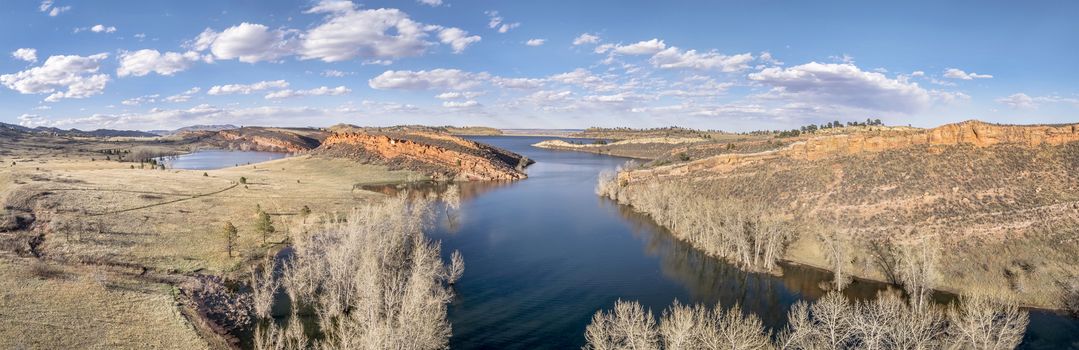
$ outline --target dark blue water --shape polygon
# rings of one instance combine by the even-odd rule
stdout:
[[[164,157],[161,159],[167,168],[197,170],[212,170],[219,169],[241,165],[263,162],[288,157],[287,153],[249,151],[207,150],[200,150],[192,153],[170,157]]]
[[[658,313],[677,299],[684,303],[737,304],[757,315],[770,327],[784,327],[787,309],[798,300],[819,298],[823,293],[819,283],[830,280],[828,272],[785,265],[783,276],[748,273],[700,253],[678,241],[641,215],[597,196],[593,190],[599,173],[623,163],[625,159],[584,153],[544,150],[529,146],[546,138],[522,137],[473,137],[473,139],[524,154],[538,162],[528,169],[529,179],[507,184],[465,184],[462,188],[462,209],[451,218],[444,217],[431,237],[441,240],[445,256],[459,249],[466,261],[466,273],[455,287],[457,295],[448,313],[453,328],[452,349],[556,349],[579,348],[584,342],[583,332],[596,310],[610,308],[617,299],[637,300]],[[1046,312],[1033,312],[1025,347],[1035,349],[1079,348],[1079,321]],[[871,298],[886,285],[859,280],[843,292],[853,298]]]

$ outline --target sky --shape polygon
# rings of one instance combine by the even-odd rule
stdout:
[[[198,124],[216,124],[323,127],[339,123],[376,126],[415,124],[519,128],[654,127],[675,126],[733,131],[789,129],[812,123],[882,119],[886,124],[928,127],[971,119],[1014,124],[1078,122],[1079,112],[1079,1],[609,1],[323,0],[159,1],[9,0],[0,4],[0,123],[66,128],[169,129]]]

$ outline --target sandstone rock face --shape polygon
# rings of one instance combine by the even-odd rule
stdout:
[[[404,134],[388,133],[344,132],[331,134],[314,153],[318,154],[348,158],[368,162],[384,163],[396,168],[403,168],[423,171],[461,180],[516,180],[526,178],[523,168],[532,162],[526,158],[514,153],[483,144],[444,134],[415,132]]]
[[[260,130],[257,132],[249,132],[242,129],[234,129],[230,130],[224,130],[217,132],[216,136],[232,144],[247,145],[257,150],[266,151],[282,151],[292,153],[296,153],[310,150],[319,146],[319,140],[315,138],[305,137],[292,132],[273,130]]]
[[[939,146],[970,145],[977,147],[987,147],[999,144],[1012,144],[1033,147],[1044,145],[1059,145],[1079,140],[1079,124],[1019,126],[990,124],[978,121],[966,121],[926,130],[870,132],[846,135],[822,136],[795,143],[783,149],[765,152],[746,154],[724,154],[686,163],[621,173],[620,178],[624,181],[629,182],[656,177],[680,176],[699,171],[725,171],[742,165],[753,164],[779,158],[799,160],[815,160],[838,156],[866,153],[873,153],[919,145]]]

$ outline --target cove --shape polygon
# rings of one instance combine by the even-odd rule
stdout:
[[[703,254],[677,240],[645,216],[596,195],[593,191],[598,175],[623,163],[628,159],[593,154],[539,149],[529,145],[550,138],[528,137],[473,137],[469,138],[516,152],[538,161],[528,168],[529,179],[510,183],[461,183],[462,209],[441,217],[429,237],[441,241],[444,257],[459,249],[466,263],[465,275],[455,286],[456,297],[448,312],[452,326],[451,349],[574,349],[583,346],[585,328],[595,311],[612,307],[617,299],[637,300],[657,314],[673,302],[733,305],[738,302],[744,310],[758,315],[768,328],[784,327],[789,306],[800,300],[814,300],[826,293],[818,286],[831,278],[830,272],[804,267],[783,265],[783,276],[747,272]],[[1053,312],[1033,310],[1022,349],[1053,349],[1079,347],[1079,321]],[[843,292],[853,299],[869,299],[888,286],[870,281],[856,281]]]
[[[196,151],[196,152],[175,156],[159,158],[167,168],[174,169],[201,170],[213,170],[247,164],[263,162],[287,157],[288,153],[251,151],[206,150],[205,150]]]

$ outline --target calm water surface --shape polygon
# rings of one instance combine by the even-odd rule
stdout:
[[[219,169],[252,163],[256,163],[288,157],[288,153],[245,151],[211,150],[202,150],[191,153],[172,157],[163,157],[162,160],[167,168],[196,170],[212,170]]]
[[[462,210],[441,219],[431,238],[441,240],[445,256],[459,249],[466,260],[466,273],[455,287],[457,295],[448,312],[453,329],[452,349],[578,349],[584,342],[583,331],[596,310],[611,308],[617,299],[638,300],[658,314],[676,299],[684,303],[741,304],[745,310],[759,315],[768,327],[784,327],[787,309],[799,299],[813,300],[823,295],[819,282],[830,280],[830,273],[787,265],[783,276],[747,273],[715,259],[704,256],[675,239],[645,217],[595,195],[593,189],[599,173],[623,163],[625,159],[584,153],[544,150],[529,146],[546,138],[521,137],[477,137],[471,138],[520,153],[538,161],[528,169],[529,179],[507,184],[467,184],[462,187]],[[1049,349],[1079,347],[1079,324],[1076,320],[1045,312],[1034,312],[1024,348]],[[868,282],[856,282],[844,292],[855,299],[872,297],[886,286]]]

